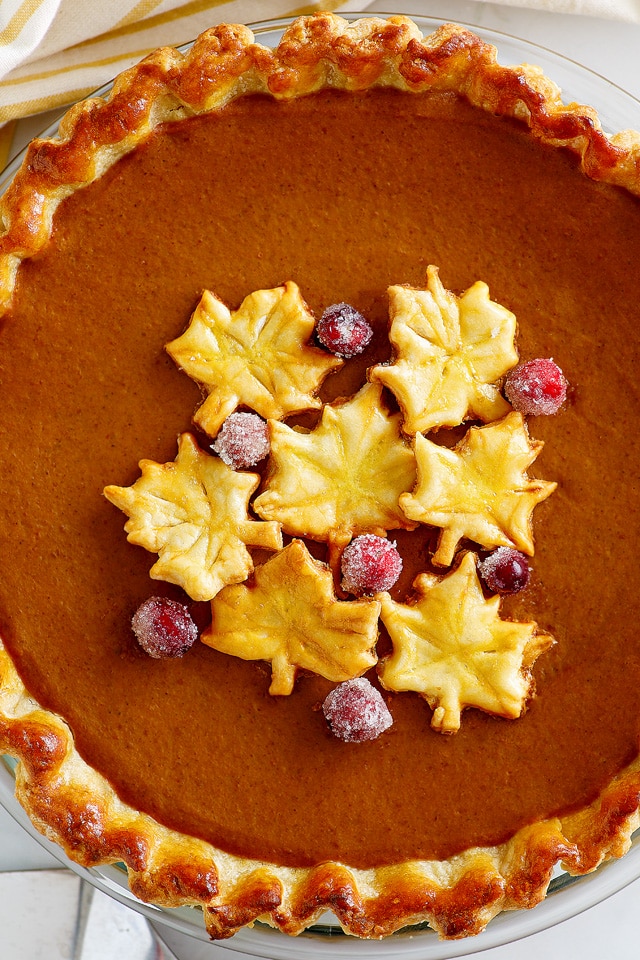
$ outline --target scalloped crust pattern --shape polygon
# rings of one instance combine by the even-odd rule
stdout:
[[[77,862],[86,866],[122,861],[127,867],[131,889],[139,898],[164,906],[200,905],[211,937],[224,938],[259,919],[289,934],[299,934],[329,908],[349,934],[380,939],[407,925],[427,921],[444,939],[477,935],[500,910],[531,907],[543,899],[556,863],[576,875],[592,871],[604,860],[624,855],[640,822],[640,757],[627,767],[589,807],[562,818],[545,820],[522,829],[509,841],[493,848],[473,848],[447,861],[414,861],[372,870],[356,870],[334,862],[310,868],[290,868],[234,857],[199,840],[171,831],[120,801],[107,781],[78,757],[68,725],[30,699],[6,651],[0,647],[0,748],[19,759],[15,792],[36,826]],[[497,64],[495,50],[470,32],[449,23],[425,39],[408,17],[369,18],[350,23],[335,15],[323,14],[294,20],[275,51],[256,44],[249,28],[224,24],[204,33],[186,54],[163,48],[117,78],[109,97],[89,99],[68,110],[55,139],[35,140],[0,205],[5,233],[0,239],[0,313],[9,310],[19,263],[43,250],[51,234],[55,210],[62,199],[96,179],[164,122],[219,109],[235,97],[262,91],[278,99],[302,96],[327,87],[355,90],[386,85],[409,91],[451,90],[486,111],[523,120],[541,142],[575,152],[586,175],[640,195],[640,135],[629,131],[606,137],[592,108],[562,104],[558,88],[533,66],[504,67]]]
[[[168,829],[120,801],[107,781],[81,759],[74,748],[72,733],[62,719],[40,708],[27,694],[5,649],[0,649],[0,741],[3,750],[19,758],[15,792],[38,830],[61,846],[69,857],[85,867],[118,862],[125,863],[132,892],[141,899],[162,906],[202,906],[208,933],[215,938],[229,938],[242,927],[259,919],[289,934],[297,935],[331,909],[345,930],[363,938],[382,938],[405,926],[426,921],[445,939],[475,936],[501,910],[531,908],[544,898],[553,869],[559,863],[572,874],[587,874],[605,860],[628,852],[632,832],[639,827],[640,758],[627,767],[590,807],[562,819],[552,818],[523,828],[509,841],[493,848],[473,848],[447,861],[414,861],[372,870],[357,870],[338,863],[324,863],[312,868],[291,868],[235,857],[206,843]]]
[[[5,231],[0,240],[0,312],[9,308],[19,262],[38,253],[50,238],[54,211],[65,196],[94,181],[161,123],[219,109],[232,99],[250,93],[267,93],[277,99],[295,98],[326,88],[362,90],[379,85],[410,91],[455,91],[485,111],[525,121],[535,137],[552,146],[569,148],[580,157],[583,171],[590,177],[640,194],[640,134],[627,130],[608,137],[602,130],[596,111],[584,105],[563,105],[558,87],[535,66],[504,67],[497,63],[495,49],[467,30],[448,23],[426,38],[408,17],[366,18],[352,24],[337,15],[320,14],[295,19],[274,51],[255,43],[252,32],[242,25],[220,25],[202,34],[186,55],[172,48],[162,48],[117,77],[108,98],[90,98],[75,105],[62,117],[57,138],[32,141],[22,165],[0,203],[0,217]]]

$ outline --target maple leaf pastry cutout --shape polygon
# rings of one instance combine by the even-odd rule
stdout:
[[[426,699],[433,711],[432,727],[440,733],[454,733],[460,728],[462,709],[472,707],[509,719],[520,717],[533,686],[531,668],[537,657],[555,642],[551,636],[536,632],[538,626],[533,622],[517,622],[499,619],[500,597],[495,595],[485,599],[476,570],[477,555],[468,551],[455,570],[443,577],[427,574],[420,574],[414,583],[417,594],[416,602],[409,604],[394,602],[388,594],[380,594],[381,618],[393,643],[393,652],[377,666],[381,682],[386,689],[399,692],[414,691]]]
[[[294,282],[288,282],[280,287],[255,291],[246,297],[237,311],[231,311],[209,291],[205,291],[184,334],[166,345],[166,349],[179,367],[203,386],[209,395],[195,413],[194,422],[210,435],[216,436],[223,421],[241,405],[247,406],[266,419],[279,419],[289,414],[321,407],[321,402],[314,394],[327,375],[343,363],[341,359],[331,355],[308,342],[314,330],[315,321]]]
[[[334,682],[341,682],[361,675],[377,662],[376,648],[380,602],[369,599],[342,601],[335,597],[333,575],[326,565],[314,559],[300,540],[293,540],[286,548],[262,565],[256,567],[253,582],[226,587],[211,601],[212,623],[201,635],[202,641],[220,652],[249,660],[264,660],[272,662],[272,678],[269,692],[274,695],[287,695],[292,692],[297,670],[303,667]]]
[[[401,417],[399,413],[389,413],[382,402],[382,387],[378,384],[366,384],[353,398],[324,406],[320,423],[311,432],[301,432],[279,422],[270,421],[271,458],[264,491],[254,501],[254,511],[264,519],[277,520],[287,534],[343,545],[361,532],[380,533],[397,528],[414,529],[418,525],[407,518],[397,503],[401,494],[414,488],[416,468],[414,453],[401,434]]]
[[[441,426],[455,426],[470,418],[487,422],[498,419],[510,411],[510,406],[502,396],[496,382],[518,362],[518,355],[514,346],[516,319],[513,313],[490,299],[488,286],[479,280],[458,298],[442,286],[436,266],[429,266],[427,273],[427,289],[417,289],[400,285],[389,287],[390,340],[394,349],[394,361],[390,364],[380,364],[369,370],[369,379],[384,384],[394,393],[404,414],[404,431],[409,434],[428,431]]]
[[[253,562],[247,546],[278,550],[283,547],[279,523],[251,520],[247,511],[249,500],[261,480],[258,475],[242,471],[236,472],[221,460],[202,451],[191,434],[185,433],[179,437],[176,461],[162,464],[149,460],[140,461],[141,477],[130,487],[106,486],[104,495],[130,518],[124,526],[129,541],[158,554],[158,560],[150,570],[151,577],[180,585],[193,600],[202,601],[211,600],[225,585],[243,581],[253,571]]]
[[[528,477],[525,471],[540,453],[544,443],[531,440],[521,413],[513,412],[495,423],[470,428],[460,442],[452,449],[434,443],[420,434],[416,434],[414,446],[418,470],[418,478],[415,491],[400,495],[400,505],[410,519],[442,528],[432,562],[441,566],[450,566],[460,539],[466,537],[486,548],[501,546],[513,547],[529,555],[534,553],[532,519],[533,509],[556,489],[557,483]]]

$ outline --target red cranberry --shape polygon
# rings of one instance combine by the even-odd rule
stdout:
[[[197,640],[198,630],[186,606],[170,599],[162,597],[151,597],[142,603],[132,618],[132,628],[140,646],[150,656],[157,659],[175,658],[183,656]]]
[[[225,463],[235,469],[253,466],[269,454],[270,447],[267,423],[256,414],[244,412],[237,412],[230,415],[224,422],[214,442],[211,447]]]
[[[393,724],[393,719],[379,691],[365,678],[357,678],[341,683],[330,692],[323,703],[323,712],[333,734],[338,738],[347,742],[362,742],[376,739]]]
[[[394,543],[384,538],[371,534],[365,534],[354,539],[344,550],[341,563],[342,578],[342,587],[346,592],[359,596],[391,589],[398,579],[402,570],[402,559]]]
[[[499,547],[478,564],[478,569],[481,579],[492,592],[503,594],[510,594],[519,592],[527,587],[530,576],[530,569],[528,559],[524,554],[514,549],[506,547]]]
[[[316,327],[316,334],[320,343],[333,353],[344,358],[352,357],[364,351],[371,339],[373,332],[371,327],[359,311],[347,303],[342,302],[331,306],[326,309]]]
[[[533,359],[517,366],[510,371],[506,377],[504,389],[507,398],[515,410],[525,415],[551,415],[557,412],[566,398],[567,382],[561,370],[552,359]]]

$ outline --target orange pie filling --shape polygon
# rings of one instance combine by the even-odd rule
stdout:
[[[572,153],[536,142],[517,121],[493,116],[452,93],[374,89],[360,93],[325,91],[282,103],[260,94],[240,97],[218,112],[162,125],[98,179],[61,202],[46,249],[20,265],[13,303],[2,332],[1,371],[0,602],[2,638],[28,691],[45,708],[67,719],[80,755],[107,779],[124,802],[167,826],[236,855],[299,868],[334,860],[357,868],[448,858],[468,848],[501,844],[527,825],[584,808],[638,755],[640,720],[637,565],[639,436],[636,413],[636,351],[640,232],[639,201],[628,192],[586,179]],[[210,603],[189,600],[180,588],[148,577],[156,556],[126,542],[122,514],[102,496],[106,485],[135,483],[143,457],[161,464],[175,460],[177,436],[196,430],[191,419],[204,397],[164,349],[183,332],[205,289],[235,310],[249,293],[295,281],[314,316],[341,300],[355,306],[375,328],[365,352],[328,376],[319,394],[324,403],[357,393],[371,368],[390,360],[388,289],[396,283],[424,289],[430,264],[437,264],[444,287],[460,293],[482,278],[496,301],[516,316],[519,358],[554,357],[571,386],[558,416],[529,418],[530,438],[545,445],[528,476],[557,482],[555,493],[536,506],[531,580],[525,591],[501,601],[502,618],[532,622],[556,640],[534,664],[535,694],[515,721],[468,709],[456,734],[445,738],[432,729],[432,710],[417,692],[384,692],[394,726],[373,742],[349,744],[332,737],[319,706],[336,683],[302,669],[289,696],[270,695],[271,664],[238,658],[199,642],[180,660],[153,660],[139,650],[130,628],[133,611],[153,593],[187,602],[201,630],[211,622]],[[415,529],[389,530],[405,564],[391,599],[406,599],[417,572],[442,573],[432,562],[440,531],[422,523]],[[443,428],[432,435],[450,447],[464,432]],[[315,557],[328,560],[327,544],[306,540]],[[390,640],[382,628],[377,654],[389,653]],[[256,564],[270,556],[250,547]]]

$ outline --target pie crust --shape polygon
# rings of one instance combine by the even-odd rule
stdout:
[[[349,934],[380,939],[407,925],[427,921],[444,939],[476,935],[501,910],[532,907],[543,898],[557,863],[573,874],[587,873],[604,860],[624,855],[639,824],[640,757],[627,766],[586,809],[523,827],[509,841],[493,847],[475,847],[444,861],[415,861],[365,870],[332,861],[305,868],[285,867],[235,856],[169,829],[121,802],[107,781],[80,758],[65,720],[41,708],[26,692],[7,652],[0,650],[0,746],[18,759],[15,792],[36,826],[82,866],[122,861],[127,867],[132,892],[142,899],[162,906],[201,905],[210,936],[223,939],[259,919],[289,934],[299,934],[329,908]],[[54,212],[62,199],[98,178],[161,123],[215,110],[237,97],[258,91],[283,100],[331,87],[353,91],[386,85],[408,91],[455,91],[483,110],[523,121],[541,142],[576,153],[587,177],[640,194],[640,136],[629,131],[606,137],[592,108],[562,104],[558,88],[535,68],[498,66],[494,49],[464,29],[448,24],[426,39],[408,18],[366,19],[350,24],[336,15],[322,14],[295,20],[274,52],[256,45],[247,27],[222,25],[203,34],[187,54],[162,49],[119,77],[107,99],[90,99],[72,108],[61,122],[59,138],[34,142],[1,203],[5,232],[0,241],[0,303],[4,312],[10,307],[19,264],[43,249],[52,233]]]

